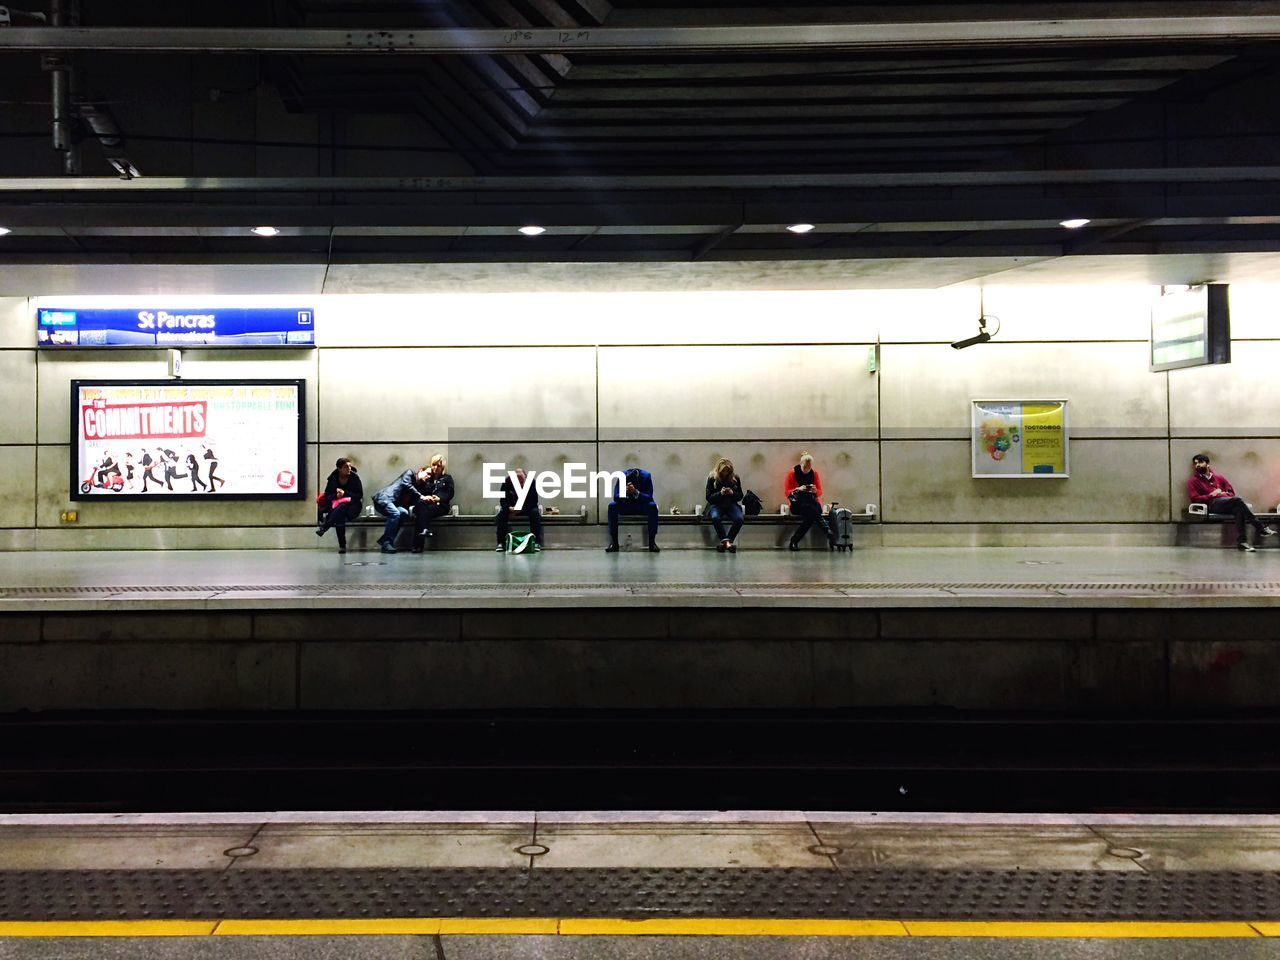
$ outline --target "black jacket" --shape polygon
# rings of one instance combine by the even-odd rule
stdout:
[[[454,496],[455,491],[453,478],[449,474],[445,473],[437,477],[428,478],[425,483],[417,485],[424,495],[429,496],[433,495],[440,498],[439,506],[447,508]]]
[[[502,486],[503,496],[502,503],[503,509],[516,507],[518,496],[512,478],[508,475]],[[538,495],[535,484],[530,484],[523,508],[526,513],[538,509]],[[529,479],[526,475],[526,484]]]
[[[324,493],[328,504],[338,497],[336,491],[340,487],[345,491],[345,495],[350,497],[352,501],[350,508],[353,512],[358,512],[362,505],[363,495],[362,482],[354,465],[346,482],[341,481],[337,470],[332,471],[327,480]]]
[[[723,485],[719,479],[713,476],[708,477],[706,487],[706,499],[709,505],[716,506],[728,506],[740,502],[743,498],[743,492],[740,479],[736,473],[728,485],[732,488],[732,494],[726,495],[720,492]]]

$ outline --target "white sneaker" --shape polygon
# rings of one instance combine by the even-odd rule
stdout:
[[[1276,530],[1269,526],[1263,526],[1259,532],[1260,537],[1268,537],[1276,535]]]
[[[1256,552],[1256,548],[1250,544],[1242,541],[1243,542],[1238,543],[1238,549],[1244,552]]]

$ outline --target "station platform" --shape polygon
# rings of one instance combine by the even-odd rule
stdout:
[[[175,610],[405,608],[739,606],[880,607],[1191,607],[1280,605],[1280,551],[1240,552],[1183,547],[925,548],[859,548],[850,552],[804,551],[794,554],[744,548],[734,556],[707,550],[636,551],[607,555],[598,549],[552,549],[535,555],[509,556],[488,551],[428,551],[423,554],[281,550],[32,552],[0,553],[0,612],[34,611]]]
[[[0,554],[0,710],[200,710],[234,711],[624,708],[656,709],[933,707],[1020,710],[1280,708],[1277,608],[1280,604],[1280,556],[1179,548],[882,549],[845,553],[707,552],[621,553],[553,549],[530,557],[471,552],[382,555],[284,551],[151,552]]]
[[[893,957],[1275,957],[1280,935],[1280,816],[999,815],[797,811],[525,811],[17,816],[0,817],[0,957],[418,957],[455,960],[483,957]]]

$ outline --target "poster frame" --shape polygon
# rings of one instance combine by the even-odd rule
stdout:
[[[306,435],[307,412],[306,401],[306,380],[297,378],[249,379],[232,378],[212,379],[126,379],[116,380],[94,379],[70,380],[69,411],[70,433],[68,447],[70,500],[75,501],[100,503],[154,501],[186,501],[203,505],[226,501],[289,501],[306,499],[308,495]],[[80,435],[79,391],[84,386],[125,387],[177,386],[182,385],[219,387],[232,386],[295,386],[298,392],[297,446],[298,482],[294,493],[175,494],[167,493],[120,493],[105,497],[80,493],[79,439]]]
[[[1069,414],[1070,404],[1068,398],[1055,397],[1043,398],[1028,397],[1016,398],[971,398],[970,403],[970,454],[971,476],[975,479],[1070,479],[1070,464],[1069,441],[1070,431]],[[979,433],[979,412],[981,404],[1049,404],[1052,403],[1061,404],[1063,421],[1063,473],[985,473],[977,471],[978,455],[981,444]]]

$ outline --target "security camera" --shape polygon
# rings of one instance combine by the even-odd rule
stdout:
[[[957,350],[988,342],[992,339],[992,334],[987,332],[986,328],[988,317],[984,316],[980,316],[978,322],[979,332],[974,336],[951,343],[951,347]],[[999,330],[998,319],[997,321],[997,331]]]
[[[990,334],[984,330],[972,337],[951,343],[951,347],[958,350],[973,346],[979,344],[989,342],[992,338]]]

